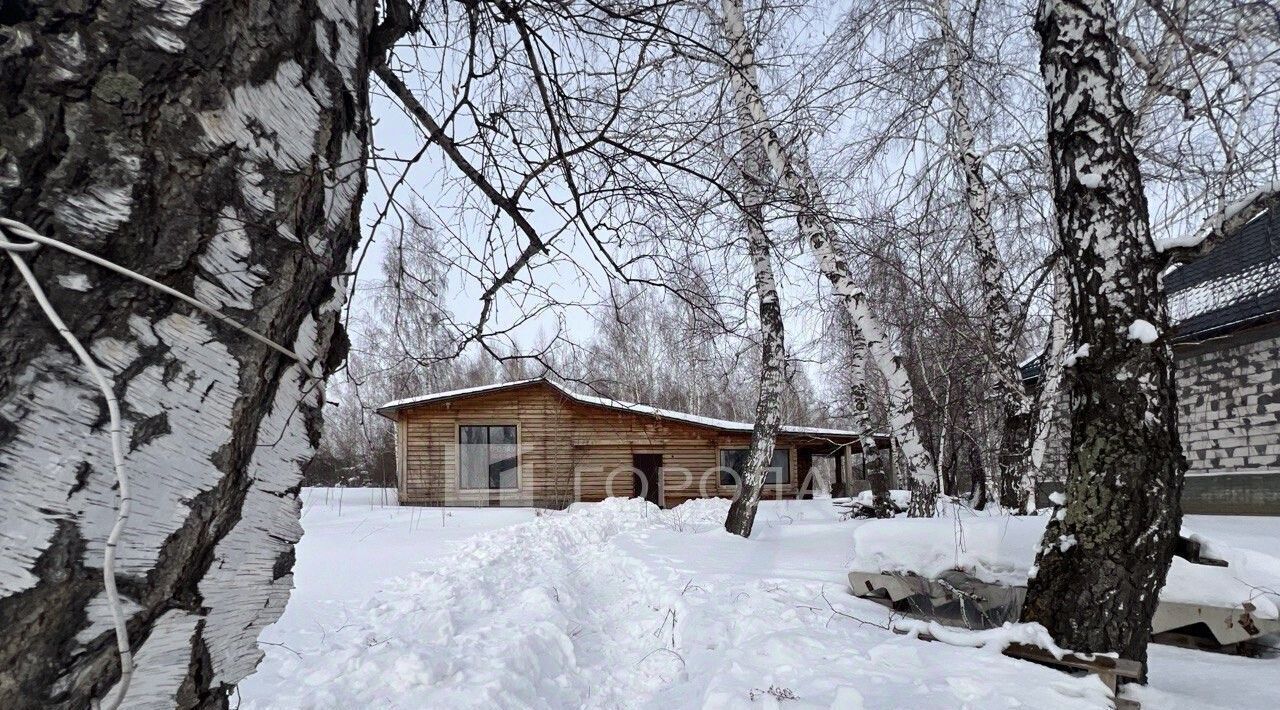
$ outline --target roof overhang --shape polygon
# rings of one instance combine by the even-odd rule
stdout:
[[[398,412],[415,408],[439,405],[458,400],[536,386],[547,386],[566,399],[578,404],[687,424],[729,433],[752,433],[755,426],[751,423],[713,418],[612,399],[576,393],[545,377],[441,392],[388,402],[375,410],[378,414],[394,420]],[[826,428],[783,425],[778,434],[789,439],[809,439],[834,443],[846,443],[858,440],[861,434],[854,431]],[[887,435],[879,434],[874,435],[878,440],[887,439]]]

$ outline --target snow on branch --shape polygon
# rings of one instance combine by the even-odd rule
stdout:
[[[912,637],[938,641],[948,645],[987,650],[999,653],[1014,644],[1037,647],[1059,659],[1072,652],[1058,646],[1044,626],[1038,623],[1018,623],[1006,622],[999,628],[972,630],[944,626],[936,621],[928,621],[916,619],[895,619],[891,625],[892,631]]]
[[[1280,180],[1265,187],[1254,190],[1240,199],[1227,205],[1205,221],[1199,230],[1188,236],[1158,241],[1155,248],[1165,254],[1169,264],[1184,263],[1209,253],[1224,236],[1234,233],[1260,215],[1280,204]]]

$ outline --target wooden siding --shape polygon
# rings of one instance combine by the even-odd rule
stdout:
[[[728,432],[580,403],[567,398],[549,385],[536,385],[404,409],[397,413],[397,444],[404,448],[397,472],[401,503],[425,505],[532,505],[562,507],[576,501],[598,501],[610,496],[631,496],[633,491],[632,454],[650,453],[663,455],[663,498],[668,508],[695,497],[734,495],[735,488],[718,485],[719,450],[749,447],[750,434]],[[516,424],[518,441],[519,489],[514,491],[469,490],[460,488],[458,469],[458,427],[471,424]],[[778,445],[789,449],[791,478],[788,483],[766,488],[765,497],[796,498],[800,483],[797,437],[779,437]]]

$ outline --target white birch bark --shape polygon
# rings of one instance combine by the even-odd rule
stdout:
[[[106,374],[119,405],[133,509],[116,547],[114,578],[137,664],[123,707],[225,707],[228,694],[261,658],[256,635],[280,616],[292,585],[293,544],[301,533],[297,495],[302,467],[312,456],[319,433],[324,387],[312,374],[336,365],[345,345],[337,320],[350,258],[357,242],[367,132],[365,47],[373,6],[352,0],[143,2],[104,0],[93,4],[32,4],[31,16],[0,24],[0,75],[25,77],[8,101],[21,120],[4,123],[5,147],[0,157],[0,211],[52,240],[101,256],[195,298],[296,355],[299,362],[159,290],[47,245],[23,256],[67,326]],[[123,689],[104,562],[116,518],[117,496],[102,396],[5,259],[0,261],[0,593],[0,707],[84,708]]]
[[[875,439],[870,413],[869,393],[870,389],[869,372],[867,367],[868,349],[866,342],[857,327],[850,327],[850,354],[851,388],[850,397],[854,430],[858,432],[862,456],[863,474],[870,484],[873,498],[873,514],[879,518],[892,517],[893,513],[884,462]]]
[[[1045,456],[1058,423],[1062,393],[1063,365],[1068,337],[1069,304],[1064,283],[1059,271],[1054,266],[1053,283],[1053,299],[1049,331],[1049,343],[1042,361],[1041,385],[1038,400],[1036,427],[1031,451],[1030,464],[1026,469],[1021,486],[1025,500],[1025,512],[1033,513],[1035,508],[1036,490],[1045,473]]]
[[[768,194],[767,185],[771,184],[769,166],[761,141],[751,132],[751,119],[746,107],[739,96],[738,107],[742,140],[744,190],[741,196],[748,239],[748,252],[753,268],[761,332],[761,357],[756,412],[746,472],[726,519],[726,530],[744,537],[750,536],[757,506],[763,490],[766,468],[771,464],[777,433],[781,425],[781,400],[786,368],[784,329],[778,290],[772,264],[772,250],[764,222],[764,203]]]
[[[1012,308],[1013,301],[1005,285],[1007,269],[1001,257],[991,220],[989,192],[984,174],[984,162],[978,147],[971,119],[964,77],[968,53],[952,22],[950,0],[935,0],[933,11],[941,33],[946,62],[946,75],[952,120],[948,140],[965,180],[970,241],[977,256],[989,352],[995,377],[995,391],[1001,406],[999,468],[997,480],[1001,506],[1014,509],[1025,507],[1023,483],[1028,471],[1033,403],[1022,384]]]
[[[932,515],[938,482],[932,458],[921,441],[914,421],[913,394],[907,374],[881,326],[872,313],[865,292],[854,280],[848,263],[837,253],[834,238],[837,232],[834,220],[825,208],[818,186],[805,177],[805,170],[781,144],[766,111],[760,89],[754,57],[754,46],[747,34],[741,0],[721,0],[724,31],[730,46],[728,57],[731,70],[731,84],[736,96],[747,106],[755,132],[764,146],[770,165],[777,175],[780,183],[799,209],[798,224],[801,234],[817,254],[820,268],[865,339],[872,355],[888,384],[891,428],[901,448],[905,466],[912,481],[913,494],[912,515]]]

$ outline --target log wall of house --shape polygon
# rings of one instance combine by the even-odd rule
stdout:
[[[397,430],[403,463],[398,472],[401,503],[419,505],[529,505],[563,507],[575,501],[598,501],[610,496],[633,495],[632,460],[633,454],[663,454],[663,499],[668,508],[691,498],[734,495],[734,487],[720,487],[717,472],[720,448],[748,448],[751,435],[724,432],[642,414],[583,404],[569,399],[550,386],[535,385],[405,409],[398,413]],[[516,424],[519,456],[519,491],[466,490],[459,487],[458,454],[458,426]],[[791,476],[789,483],[766,488],[765,497],[795,498],[801,481],[796,439],[782,436],[778,445],[789,449]]]

